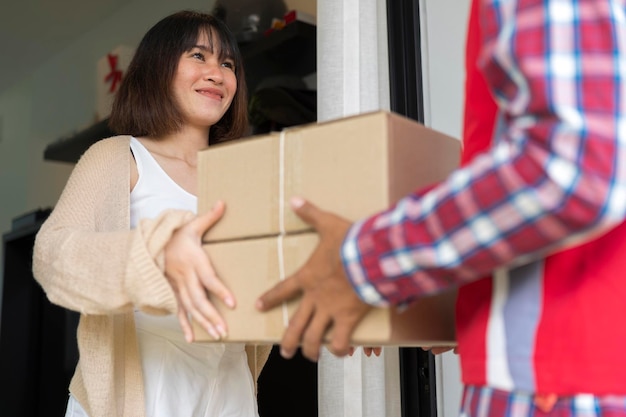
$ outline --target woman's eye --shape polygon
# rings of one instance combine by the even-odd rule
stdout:
[[[203,54],[200,52],[196,52],[192,54],[193,57],[200,60],[204,61],[205,59],[204,54]]]
[[[226,61],[222,63],[222,67],[223,66],[230,69],[234,70],[235,66],[233,62],[231,61]]]

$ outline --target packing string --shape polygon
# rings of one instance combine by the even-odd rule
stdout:
[[[285,153],[285,129],[283,129],[280,134],[279,139],[279,185],[278,195],[279,199],[278,203],[279,205],[278,209],[279,219],[278,217],[279,232],[281,237],[286,233],[285,230],[284,216],[285,210],[284,198],[285,198]]]
[[[285,271],[283,247],[283,239],[286,232],[284,218],[285,210],[285,206],[284,202],[285,198],[285,139],[286,133],[285,129],[282,129],[279,137],[279,190],[278,194],[279,198],[278,206],[279,217],[278,221],[279,227],[279,235],[277,241],[278,265],[279,278],[282,282],[285,278]],[[289,321],[287,303],[283,301],[282,305],[283,323],[286,328]]]
[[[283,236],[284,235],[280,234],[277,239],[278,267],[279,277],[282,282],[285,278],[284,258],[283,249]],[[282,309],[283,321],[284,327],[287,327],[289,320],[287,307],[287,303],[283,301],[282,305]]]

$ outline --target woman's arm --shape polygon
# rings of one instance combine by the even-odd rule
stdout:
[[[173,292],[163,274],[163,249],[173,232],[191,218],[193,214],[180,211],[167,211],[156,219],[143,221],[135,230],[129,231],[129,165],[130,151],[127,139],[116,138],[98,142],[88,150],[75,167],[54,210],[37,235],[33,254],[33,270],[35,278],[42,286],[51,302],[85,314],[109,314],[127,311],[134,305],[156,312],[176,312],[176,302]]]

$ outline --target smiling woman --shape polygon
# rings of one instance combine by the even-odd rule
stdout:
[[[113,104],[109,125],[119,135],[97,142],[80,158],[53,212],[36,235],[32,270],[51,302],[81,313],[78,336],[80,360],[71,383],[66,417],[143,416],[162,417],[237,416],[246,417],[258,415],[255,394],[255,380],[270,350],[234,344],[192,344],[191,318],[200,324],[218,341],[229,329],[208,298],[208,292],[231,308],[236,304],[235,298],[220,281],[201,247],[200,237],[220,218],[225,207],[219,202],[211,212],[196,217],[196,154],[210,143],[236,139],[248,131],[245,81],[240,53],[231,33],[222,22],[204,13],[183,10],[161,20],[147,32],[136,51]]]
[[[208,34],[204,33],[200,36],[197,44],[180,58],[177,71],[173,83],[174,99],[179,106],[182,115],[188,124],[192,124],[200,128],[216,124],[229,107],[237,89],[237,80],[233,58],[226,57],[226,53],[213,46]]]
[[[183,123],[180,95],[184,94],[182,90],[175,90],[173,84],[179,82],[192,67],[197,71],[208,71],[211,65],[231,70],[236,86],[229,86],[231,94],[232,106],[226,106],[224,116],[215,123],[209,124],[211,134],[209,138],[211,143],[240,137],[247,132],[247,93],[243,63],[237,44],[231,32],[221,21],[205,14],[210,18],[210,25],[206,22],[198,22],[193,25],[188,25],[185,18],[180,16],[169,21],[161,21],[148,31],[142,40],[128,69],[113,106],[109,124],[114,131],[137,136],[159,136],[177,131]],[[203,83],[196,79],[193,83],[195,88],[211,88],[222,89],[221,80],[207,81]],[[174,46],[164,47],[174,42],[168,37],[170,32],[180,34]],[[201,77],[201,73],[187,75]],[[195,61],[195,65],[188,65],[190,61]],[[157,64],[160,71],[154,70]],[[143,94],[135,94],[140,90]]]

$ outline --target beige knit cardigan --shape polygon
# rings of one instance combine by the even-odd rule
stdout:
[[[143,417],[145,412],[142,373],[136,336],[133,309],[138,308],[153,314],[168,314],[176,312],[177,306],[174,294],[163,273],[163,248],[173,231],[192,217],[191,213],[179,210],[168,210],[155,219],[141,221],[135,230],[130,230],[130,136],[118,136],[96,142],[81,158],[75,167],[53,211],[36,236],[33,259],[33,273],[52,303],[81,313],[77,335],[79,351],[79,361],[70,385],[70,391],[91,417]],[[268,356],[271,346],[247,346],[248,360],[255,382]]]

